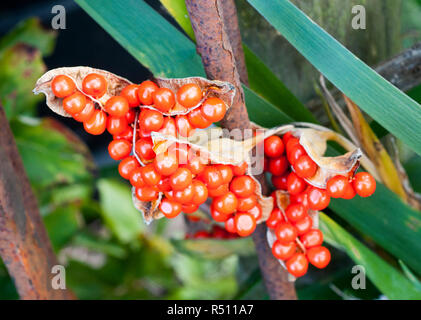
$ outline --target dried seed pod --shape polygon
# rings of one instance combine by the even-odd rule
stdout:
[[[196,84],[202,89],[202,98],[196,105],[189,108],[184,107],[176,101],[174,106],[167,112],[163,112],[157,109],[152,105],[142,107],[159,111],[163,114],[169,116],[184,115],[197,108],[209,97],[218,97],[225,103],[227,110],[231,107],[236,92],[235,88],[231,83],[215,80],[209,80],[205,78],[199,77],[177,78],[170,78],[172,79],[157,77],[153,81],[161,88],[168,88],[175,94],[184,84]]]
[[[322,127],[312,128],[308,128],[308,124],[301,124],[302,128],[297,127],[292,131],[294,136],[298,137],[300,145],[304,148],[310,158],[318,165],[318,169],[313,177],[303,179],[314,187],[325,189],[326,187],[326,183],[332,178],[337,175],[347,176],[354,173],[359,166],[359,162],[363,154],[361,150],[344,137],[333,131]],[[346,154],[334,157],[324,157],[327,147],[327,141],[330,140],[335,141],[349,151]]]
[[[159,205],[162,199],[162,194],[161,192],[157,200],[150,202],[141,201],[136,197],[135,193],[135,189],[136,188],[132,187],[132,198],[135,208],[141,212],[144,222],[148,225],[153,221],[161,218],[165,216],[161,213],[159,209]]]
[[[248,163],[250,158],[249,153],[256,145],[264,140],[266,136],[262,135],[247,139],[243,141],[239,141],[225,137],[222,129],[216,128],[210,128],[196,133],[190,137],[186,138],[164,135],[158,132],[152,132],[151,135],[154,146],[153,150],[158,154],[166,152],[171,145],[175,143],[185,144],[189,146],[192,151],[206,157],[214,164],[220,164],[239,165],[245,162]],[[260,183],[251,175],[250,176],[255,182],[255,195],[257,196],[258,202],[262,210],[262,215],[257,222],[258,224],[267,220],[273,208],[273,201],[271,197],[265,197],[262,192]],[[146,217],[161,218],[162,214],[152,211],[152,207],[146,205],[134,203],[136,207],[141,209],[146,221]],[[292,125],[277,127],[275,131],[268,130],[266,134],[271,135],[275,132],[285,132],[292,129]],[[155,209],[160,205],[158,204],[153,206]],[[134,197],[134,201],[139,201]]]
[[[51,89],[51,83],[55,76],[60,75],[65,75],[71,78],[75,83],[78,90],[82,92],[82,83],[84,78],[91,73],[95,73],[104,76],[107,82],[107,91],[103,96],[97,99],[84,93],[102,108],[110,97],[119,95],[123,89],[133,82],[107,71],[83,66],[76,67],[65,67],[53,69],[45,73],[42,77],[37,80],[35,87],[33,91],[35,94],[42,93],[46,94],[46,101],[51,110],[65,117],[72,117],[62,108],[62,99],[55,96]],[[224,101],[227,111],[232,104],[235,93],[235,87],[230,83],[217,80],[213,81],[200,77],[177,78],[171,79],[157,77],[154,80],[159,87],[171,89],[175,95],[184,84],[197,84],[200,88],[202,92],[202,98],[198,104],[188,109],[176,102],[173,108],[167,112],[162,112],[154,107],[154,105],[142,106],[140,107],[153,109],[158,111],[165,115],[171,116],[180,115],[184,115],[197,108],[209,97],[217,97]]]
[[[250,163],[250,152],[255,146],[263,141],[269,136],[276,134],[280,134],[292,130],[294,127],[290,125],[284,125],[270,130],[266,130],[264,134],[249,138],[242,141],[233,139],[226,136],[224,129],[218,128],[216,127],[198,131],[188,138],[176,137],[153,132],[152,137],[155,146],[155,151],[159,153],[167,149],[169,145],[175,142],[184,143],[191,146],[202,154],[208,155],[209,160],[216,163],[225,164],[239,165],[245,162]]]
[[[42,77],[37,80],[35,87],[33,91],[36,94],[42,93],[46,95],[46,102],[50,109],[60,115],[67,117],[72,117],[63,108],[61,98],[57,98],[53,93],[51,89],[51,83],[55,76],[60,75],[65,75],[71,78],[75,83],[78,90],[83,93],[82,88],[82,83],[85,76],[91,73],[96,73],[105,77],[107,84],[107,91],[101,98],[97,99],[91,96],[84,94],[87,96],[100,106],[103,107],[108,99],[112,96],[119,95],[126,86],[133,83],[124,78],[107,71],[83,66],[79,66],[77,67],[65,67],[53,69],[45,73]]]
[[[172,143],[181,143],[189,145],[192,149],[197,151],[202,155],[206,155],[212,163],[239,165],[244,162],[250,163],[250,156],[249,152],[258,144],[268,137],[274,135],[281,135],[290,130],[294,136],[299,137],[299,141],[309,156],[318,166],[316,173],[313,177],[304,179],[310,184],[319,188],[325,188],[328,180],[336,175],[347,175],[354,172],[358,167],[362,152],[346,139],[334,132],[322,127],[312,128],[306,128],[312,124],[300,124],[300,126],[285,125],[266,130],[263,135],[257,135],[251,138],[241,141],[235,140],[224,136],[224,130],[219,128],[213,128],[199,131],[190,137],[186,138],[181,138],[154,132],[151,134],[154,145],[154,152],[159,153],[166,151]],[[256,182],[256,194],[262,207],[263,214],[257,223],[260,223],[267,220],[272,210],[272,200],[262,195],[260,184],[253,178]],[[346,148],[352,150],[344,155],[336,157],[324,157],[328,140],[334,140],[338,142]]]
[[[308,123],[292,123],[293,128],[288,130],[296,137],[299,138],[299,142],[312,160],[317,164],[318,168],[314,176],[304,179],[306,182],[315,187],[325,189],[328,180],[337,175],[342,175],[347,176],[356,171],[361,160],[364,166],[370,167],[371,163],[368,163],[361,150],[346,138],[331,130],[321,126]],[[324,156],[327,149],[327,141],[331,140],[336,142],[349,151],[346,154],[334,157],[328,157]],[[269,129],[264,133],[264,138],[273,135],[280,135],[285,131],[283,126]],[[261,127],[254,125],[256,129]]]

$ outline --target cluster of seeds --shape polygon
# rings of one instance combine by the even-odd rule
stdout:
[[[278,208],[275,191],[272,195],[274,200],[274,208],[269,218],[266,222],[267,226],[273,230],[277,240],[272,244],[272,253],[278,259],[285,261],[286,268],[295,277],[303,276],[307,271],[309,262],[317,268],[324,268],[329,264],[331,257],[329,250],[322,246],[323,240],[323,233],[313,226],[313,220],[309,213],[316,214],[315,212],[327,208],[331,198],[338,198],[351,199],[357,194],[362,197],[368,197],[374,193],[376,186],[375,180],[369,173],[359,172],[355,176],[353,170],[347,175],[337,175],[329,180],[325,189],[316,188],[306,181],[315,175],[319,167],[308,155],[297,139],[291,132],[287,132],[282,138],[275,136],[268,137],[264,142],[265,162],[265,171],[272,174],[271,181],[275,188],[289,193],[289,203],[285,210]]]
[[[78,91],[73,80],[65,75],[57,75],[50,85],[55,96],[63,99],[63,109],[79,121],[83,122],[85,130],[89,133],[97,135],[107,130],[113,137],[108,149],[111,158],[120,162],[119,174],[130,182],[135,189],[135,196],[141,201],[156,201],[162,193],[159,206],[160,211],[168,218],[174,218],[182,212],[187,214],[195,212],[208,198],[212,199],[211,214],[214,220],[224,224],[229,233],[247,237],[253,232],[257,221],[262,217],[262,210],[255,195],[256,183],[250,176],[246,175],[247,163],[237,166],[210,163],[208,159],[192,149],[186,144],[174,143],[163,153],[155,154],[150,132],[159,132],[166,135],[188,137],[192,135],[196,129],[204,129],[224,118],[227,109],[224,101],[217,97],[208,97],[204,99],[205,94],[196,83],[183,84],[176,93],[167,88],[161,88],[152,81],[144,81],[139,85],[131,84],[125,87],[118,96],[112,96],[106,102],[103,108],[98,107],[90,97],[98,100],[107,93],[107,81],[101,74],[90,73],[82,81],[82,92]],[[178,105],[191,110],[186,114],[168,115]],[[136,125],[136,112],[140,112]],[[133,155],[133,142],[135,143]]]
[[[262,211],[255,195],[256,182],[246,174],[247,164],[237,166],[211,163],[206,157],[201,155],[186,144],[174,143],[165,152],[157,154],[152,162],[142,167],[136,168],[132,171],[130,180],[135,189],[136,197],[142,201],[153,201],[158,199],[159,192],[164,195],[160,202],[159,209],[167,218],[174,218],[182,212],[189,214],[195,212],[208,198],[212,199],[211,206],[211,216],[217,222],[224,223],[228,232],[242,236],[248,236],[253,232],[256,226],[256,221],[262,216]]]
[[[153,106],[153,108],[142,108],[139,118],[140,136],[145,138],[150,137],[150,132],[157,131],[167,134],[187,137],[193,134],[196,128],[205,129],[213,123],[222,120],[226,112],[226,106],[223,100],[216,97],[210,97],[204,100],[199,107],[194,109],[186,115],[166,116],[162,113],[168,113],[178,104],[187,109],[197,106],[202,100],[204,93],[198,85],[193,83],[183,85],[175,94],[169,88],[160,88],[152,81],[144,81],[140,85],[132,84],[125,87],[118,96],[112,96],[106,102],[103,109],[98,107],[91,98],[98,99],[105,95],[107,91],[107,82],[104,76],[96,73],[89,73],[82,81],[82,92],[78,91],[74,81],[66,75],[58,75],[51,81],[51,89],[55,96],[63,99],[63,109],[76,120],[83,123],[86,131],[91,134],[97,135],[101,134],[107,129],[114,138],[126,138],[130,137],[129,126],[134,122],[136,107]]]
[[[175,137],[189,137],[198,129],[204,129],[224,118],[227,108],[224,101],[217,97],[209,96],[195,83],[188,83],[181,86],[176,93],[149,80],[138,85],[134,84],[127,85],[117,96],[107,97],[108,84],[104,76],[92,72],[83,78],[80,92],[73,79],[65,75],[55,76],[51,83],[51,90],[56,97],[62,99],[63,109],[76,120],[83,123],[85,129],[89,134],[98,135],[107,131],[114,137],[108,148],[111,158],[119,162],[119,173],[125,179],[129,180],[135,191],[135,195],[140,201],[149,202],[159,201],[159,209],[166,218],[174,218],[182,212],[191,214],[210,197],[211,201],[211,216],[217,223],[224,224],[225,229],[215,225],[211,232],[203,230],[189,237],[196,238],[230,238],[240,236],[245,237],[253,233],[262,215],[262,209],[256,196],[257,182],[247,174],[247,162],[237,166],[214,163],[198,151],[186,144],[175,142],[164,152],[156,154],[150,132],[156,132]],[[322,246],[323,234],[313,224],[312,214],[328,207],[331,198],[351,199],[357,194],[362,197],[368,197],[374,193],[376,186],[375,180],[369,173],[352,171],[347,175],[336,175],[328,181],[325,189],[313,187],[309,182],[319,168],[292,133],[288,132],[281,137],[271,136],[264,140],[265,171],[272,174],[271,180],[275,189],[288,192],[290,202],[286,208],[279,208],[274,192],[274,208],[266,222],[267,226],[275,232],[276,240],[272,246],[272,253],[276,258],[284,261],[289,272],[296,277],[303,276],[307,271],[309,262],[318,268],[325,268],[330,260],[330,251]],[[182,114],[172,115],[180,107],[187,111]],[[103,108],[97,103],[98,99],[106,100]]]

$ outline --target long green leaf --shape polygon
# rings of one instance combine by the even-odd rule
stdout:
[[[376,192],[369,199],[356,196],[352,201],[340,199],[332,199],[330,206],[335,212],[364,234],[368,234],[374,241],[380,245],[386,250],[405,261],[410,266],[419,274],[421,274],[421,259],[420,255],[421,249],[421,213],[411,208],[403,202],[399,197],[384,186],[378,183]]]
[[[268,127],[272,127],[292,122],[293,120],[290,116],[281,111],[272,104],[267,101],[261,97],[257,95],[250,89],[243,85],[243,89],[244,91],[247,108],[250,120],[256,123],[260,124],[264,123]]]
[[[353,259],[355,263],[364,267],[367,276],[381,292],[385,294],[390,299],[421,299],[421,291],[401,273],[371,251],[331,219],[325,215],[321,213],[321,229],[324,233],[325,239],[328,243],[334,246],[346,251],[349,256]]]
[[[421,157],[417,155],[414,154],[413,156],[404,163],[404,167],[407,173],[411,183],[411,185],[416,192],[421,193]]]
[[[294,95],[270,69],[245,45],[243,45],[244,51],[249,78],[249,85],[252,90],[262,96],[289,116],[298,121],[313,122],[317,122],[316,118],[313,115]]]
[[[421,106],[379,75],[375,71],[365,64],[316,24],[288,0],[247,0],[267,20],[308,60],[336,86],[374,119],[404,142],[416,152],[421,155]]]
[[[134,57],[153,72],[154,76],[173,77],[204,76],[204,70],[200,58],[197,54],[193,43],[163,18],[159,14],[143,1],[136,0],[114,1],[90,0],[76,0],[76,2]]]

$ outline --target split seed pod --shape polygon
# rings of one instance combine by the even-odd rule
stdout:
[[[78,91],[82,92],[82,83],[85,76],[91,73],[96,73],[103,76],[107,82],[107,91],[101,98],[97,99],[84,93],[88,97],[98,104],[102,108],[111,96],[119,95],[124,88],[133,82],[107,71],[83,66],[79,66],[77,67],[65,67],[53,69],[45,73],[42,77],[37,80],[35,87],[33,91],[36,94],[42,93],[46,95],[46,103],[50,109],[56,113],[65,117],[71,117],[71,115],[64,110],[62,103],[63,99],[55,97],[51,89],[51,83],[55,76],[60,75],[65,75],[71,78],[74,82]]]
[[[44,93],[46,96],[46,102],[50,109],[58,114],[67,117],[72,117],[62,107],[62,99],[55,96],[51,89],[51,83],[55,76],[60,75],[65,75],[71,78],[74,82],[78,91],[82,92],[82,83],[85,76],[91,73],[96,73],[103,76],[107,82],[107,91],[103,96],[97,99],[84,93],[88,97],[98,104],[102,109],[107,101],[111,96],[119,95],[126,86],[132,84],[132,82],[124,78],[104,70],[82,66],[76,67],[64,67],[53,69],[45,73],[37,82],[33,91],[35,94]],[[202,98],[198,104],[190,108],[186,108],[176,102],[174,106],[168,113],[164,113],[155,108],[153,104],[147,106],[141,105],[140,107],[156,110],[167,116],[184,115],[197,108],[201,105],[206,98],[211,97],[217,97],[224,101],[227,111],[232,104],[235,94],[235,87],[228,82],[218,81],[213,81],[200,77],[176,78],[169,79],[158,77],[152,80],[161,88],[170,88],[175,95],[179,88],[185,84],[197,84],[200,88],[202,92]]]
[[[200,130],[190,137],[186,138],[170,136],[155,132],[151,134],[154,145],[154,150],[157,155],[166,151],[170,146],[175,143],[185,144],[189,146],[193,153],[210,160],[214,164],[240,165],[245,162],[250,163],[250,151],[259,143],[265,139],[266,135],[260,135],[242,141],[238,141],[224,136],[224,130],[217,128],[211,128],[204,130]],[[133,201],[135,206],[142,214],[146,223],[149,223],[155,219],[158,219],[164,216],[158,209],[162,193],[158,201],[151,205],[142,203],[133,195]],[[261,186],[259,182],[251,175],[249,170],[248,174],[255,182],[256,187],[255,194],[262,209],[262,216],[257,222],[258,224],[267,220],[273,208],[273,201],[271,197],[267,197],[262,194]],[[294,127],[287,125],[277,128],[277,132],[286,132]],[[267,134],[272,136],[272,131],[268,130]]]
[[[152,109],[160,112],[164,115],[170,116],[185,115],[191,111],[201,106],[201,105],[208,97],[218,97],[225,103],[227,110],[231,107],[235,94],[236,90],[232,83],[215,80],[211,80],[201,77],[175,78],[170,79],[166,78],[156,77],[153,81],[161,88],[169,88],[175,95],[181,87],[186,84],[196,84],[201,88],[202,94],[202,99],[194,106],[190,108],[186,108],[180,104],[176,100],[175,104],[169,112],[163,112],[155,108],[154,105],[142,106],[144,108]]]

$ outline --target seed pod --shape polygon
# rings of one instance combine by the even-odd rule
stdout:
[[[141,212],[144,222],[148,225],[154,220],[164,217],[163,213],[159,211],[159,205],[162,199],[162,194],[161,192],[157,200],[151,202],[141,201],[136,197],[135,193],[135,189],[136,188],[132,187],[132,200],[134,205],[137,210]]]
[[[156,110],[167,116],[184,115],[197,108],[209,97],[218,97],[225,103],[227,110],[231,107],[235,94],[235,88],[231,83],[215,80],[210,80],[200,77],[176,78],[167,79],[169,78],[156,77],[153,81],[161,88],[168,88],[175,94],[184,84],[196,84],[202,89],[202,99],[196,105],[189,108],[184,107],[176,101],[174,106],[167,112],[163,112],[154,107],[154,105],[144,105],[141,107]]]
[[[50,109],[59,114],[66,117],[72,117],[62,108],[62,99],[55,96],[51,89],[51,83],[55,76],[60,75],[65,75],[71,78],[75,82],[77,90],[83,93],[82,88],[83,79],[90,73],[96,73],[103,76],[107,82],[107,91],[103,96],[97,99],[85,93],[84,94],[95,102],[102,108],[110,97],[119,95],[123,89],[133,82],[107,71],[83,66],[65,67],[53,69],[45,73],[42,77],[37,80],[35,87],[33,91],[35,94],[42,93],[46,94],[46,102]],[[185,84],[197,84],[200,88],[202,92],[202,98],[198,104],[187,109],[176,102],[172,109],[167,112],[162,112],[154,107],[154,105],[141,105],[141,107],[156,110],[167,116],[183,115],[187,114],[192,110],[200,107],[203,101],[210,97],[217,97],[224,101],[227,111],[232,104],[235,93],[235,87],[230,83],[217,80],[213,81],[200,77],[177,78],[171,79],[157,77],[154,81],[159,87],[171,89],[175,95],[179,88]]]
[[[129,80],[104,70],[88,67],[80,66],[78,67],[65,67],[53,69],[45,73],[42,77],[37,80],[35,87],[33,91],[36,94],[42,93],[46,95],[46,103],[50,109],[60,115],[67,117],[72,117],[62,108],[62,99],[56,97],[51,90],[51,83],[55,76],[60,75],[65,75],[71,78],[75,83],[78,90],[83,93],[82,88],[82,83],[85,76],[91,73],[96,73],[105,77],[107,84],[107,91],[101,98],[97,99],[84,93],[88,97],[98,104],[102,108],[107,100],[112,96],[119,95],[126,86],[132,84]]]
[[[315,187],[325,189],[328,180],[337,175],[342,175],[347,176],[352,175],[358,168],[361,159],[364,166],[370,166],[363,157],[362,151],[346,138],[331,130],[321,126],[308,123],[292,123],[293,127],[290,131],[294,137],[299,138],[299,143],[304,149],[312,160],[316,163],[318,167],[315,175],[310,178],[303,178],[306,182]],[[335,141],[348,151],[346,154],[334,157],[328,157],[324,156],[327,149],[327,141]],[[283,126],[266,130],[264,136],[265,138],[272,135],[280,135],[285,131]],[[253,125],[257,128],[261,127]]]
[[[304,128],[296,127],[293,131],[293,135],[299,138],[299,142],[312,160],[318,165],[318,169],[313,177],[303,179],[314,187],[325,189],[327,181],[337,175],[347,176],[355,172],[359,165],[359,161],[362,156],[362,151],[345,138],[335,132],[325,128],[317,126],[317,129],[311,128]],[[324,157],[327,147],[327,141],[330,140],[335,141],[349,151],[346,154],[334,157]],[[300,124],[302,125],[309,126],[306,124]]]
[[[175,143],[186,144],[194,154],[199,154],[207,158],[214,164],[240,165],[245,162],[248,163],[250,158],[249,153],[257,144],[263,141],[265,137],[263,135],[240,141],[224,137],[224,130],[217,128],[209,128],[196,133],[190,137],[186,138],[164,135],[158,132],[152,132],[151,135],[154,146],[153,150],[158,154],[166,152],[171,145]],[[251,175],[250,176],[255,182],[255,194],[262,211],[262,215],[257,222],[258,224],[267,220],[273,208],[273,201],[271,197],[265,197],[262,192],[260,183]],[[164,215],[151,211],[152,208],[142,204],[136,204],[138,199],[133,197],[136,207],[142,212],[145,220],[158,219]],[[277,132],[286,132],[294,127],[288,125],[277,128]],[[272,131],[268,131],[268,135],[272,135]],[[152,207],[157,209],[158,204]]]

